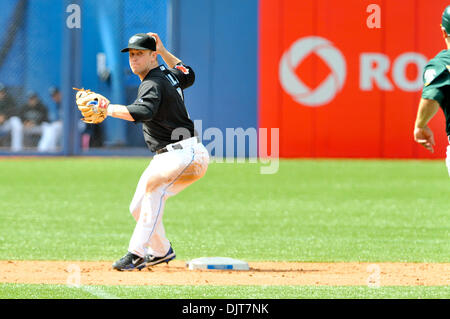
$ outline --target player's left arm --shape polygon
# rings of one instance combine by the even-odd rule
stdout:
[[[428,122],[432,119],[439,109],[440,105],[439,104],[436,100],[421,98],[418,109],[415,125],[416,128],[423,128],[427,126]]]

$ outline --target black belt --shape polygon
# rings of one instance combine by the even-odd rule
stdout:
[[[183,140],[177,143],[171,144],[168,145],[172,145],[172,149],[176,150],[180,150],[184,148],[180,143],[185,140]],[[161,154],[169,151],[169,149],[167,149],[167,146],[160,149],[156,150],[156,154]],[[201,142],[200,141],[198,136],[195,136],[197,143]],[[190,145],[188,146],[193,146],[191,145]]]
[[[156,154],[160,154],[170,151],[166,148],[168,147],[164,147],[156,151]],[[177,143],[172,145],[173,149],[177,150],[182,149],[183,149],[183,146],[181,144]]]

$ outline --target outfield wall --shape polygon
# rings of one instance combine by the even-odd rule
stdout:
[[[81,9],[81,46],[77,47],[76,62],[63,54],[68,52],[67,32],[76,32],[67,29],[67,5],[75,1],[19,0],[0,0],[1,7],[0,16],[0,46],[5,47],[14,11],[19,3],[27,3],[21,23],[16,23],[17,32],[0,69],[0,81],[7,85],[23,104],[27,90],[39,91],[53,118],[57,115],[56,108],[47,91],[50,86],[63,84],[64,68],[70,63],[81,62],[80,85],[102,93],[116,103],[132,103],[140,80],[129,71],[127,56],[119,52],[133,33],[156,30],[167,46],[186,63],[192,65],[197,75],[195,85],[184,92],[192,120],[201,120],[203,133],[210,127],[226,136],[226,129],[244,129],[279,128],[280,140],[279,147],[281,157],[441,158],[445,156],[446,141],[443,115],[440,111],[431,124],[436,134],[437,147],[434,154],[428,153],[413,141],[412,132],[422,84],[421,74],[424,63],[445,47],[439,28],[440,16],[447,2],[443,0],[376,1],[380,12],[380,26],[368,17],[373,14],[373,0],[307,0],[243,0],[166,0],[139,1],[125,0],[77,0]],[[146,151],[140,126],[114,119],[109,119],[99,126],[105,147],[134,147]],[[97,56],[104,52],[111,77],[106,82],[97,73]],[[80,140],[79,132],[72,127],[65,126],[66,141]],[[62,154],[90,154],[70,145]],[[65,103],[66,114],[72,118],[73,97]],[[224,156],[236,156],[237,146]],[[73,94],[70,85],[66,85],[66,93]],[[203,136],[206,145],[214,139]],[[247,147],[245,155],[252,155]]]

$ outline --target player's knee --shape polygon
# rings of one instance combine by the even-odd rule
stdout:
[[[146,187],[146,193],[150,193],[154,191],[161,186],[170,182],[170,177],[164,174],[156,174],[154,175],[153,175],[148,179]]]
[[[132,202],[131,204],[130,202],[129,209],[130,213],[133,214],[136,212],[137,209],[138,211],[139,207],[135,204],[137,203]]]
[[[140,215],[140,207],[134,207],[134,208],[133,210],[131,206],[130,207],[130,212],[133,217],[136,221],[136,223],[139,219]]]

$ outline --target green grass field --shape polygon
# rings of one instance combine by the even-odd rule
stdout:
[[[276,175],[260,175],[260,164],[212,163],[204,178],[167,201],[164,216],[166,232],[181,261],[202,256],[226,256],[247,260],[336,262],[340,261],[395,262],[450,262],[450,234],[449,179],[444,161],[292,160],[283,160]],[[125,254],[135,222],[127,210],[137,182],[150,159],[109,158],[51,159],[0,160],[0,260],[114,260]],[[382,287],[375,290],[367,287],[211,287],[147,287],[143,290],[129,287],[100,287],[96,289],[124,298],[293,298],[450,298],[449,287]],[[83,290],[61,286],[0,284],[0,298],[98,298],[95,294]]]

